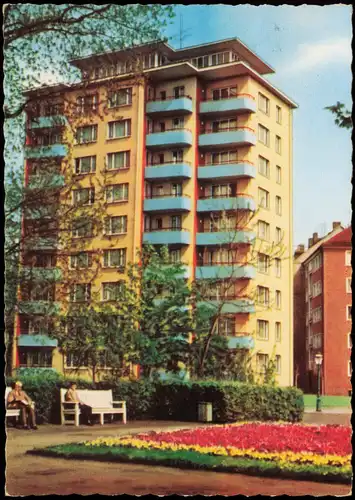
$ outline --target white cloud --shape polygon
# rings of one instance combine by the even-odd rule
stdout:
[[[346,64],[350,66],[352,58],[351,42],[350,38],[345,37],[343,38],[339,38],[311,43],[300,44],[294,58],[286,64],[278,72],[278,74],[282,73],[284,75],[293,75],[296,73],[309,71],[328,64]]]

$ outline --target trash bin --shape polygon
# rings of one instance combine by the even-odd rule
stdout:
[[[199,402],[198,405],[198,421],[203,422],[212,422],[212,403],[210,402]]]

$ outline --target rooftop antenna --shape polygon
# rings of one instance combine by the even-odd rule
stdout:
[[[184,30],[183,27],[183,16],[180,12],[180,28],[179,35],[180,45],[180,49],[184,48],[183,47],[183,43],[184,39],[190,36],[191,29]]]

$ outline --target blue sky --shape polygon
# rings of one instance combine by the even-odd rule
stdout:
[[[171,38],[170,44],[179,49],[180,14],[183,14],[183,27],[187,32],[182,46],[188,46],[233,37],[239,38],[275,69],[276,74],[268,77],[273,84],[282,90],[300,106],[294,113],[294,245],[306,243],[313,232],[324,233],[330,230],[332,221],[340,221],[344,224],[349,224],[351,219],[351,160],[352,148],[350,131],[335,127],[332,115],[322,108],[340,101],[351,107],[351,37],[351,9],[350,5],[312,6],[252,6],[248,5],[234,6],[220,5],[206,5],[176,6],[176,18],[165,34]]]

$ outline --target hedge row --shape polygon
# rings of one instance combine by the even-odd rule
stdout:
[[[241,420],[281,420],[295,422],[302,420],[304,408],[303,393],[298,389],[292,387],[286,388],[231,382],[209,381],[177,382],[155,382],[147,380],[131,381],[118,380],[113,382],[99,382],[95,384],[81,379],[76,380],[79,389],[113,389],[114,400],[125,400],[127,404],[127,420],[151,419],[162,420],[196,421],[198,416],[198,402],[211,402],[213,409],[213,421],[220,423],[231,422]],[[39,422],[59,423],[60,417],[60,388],[68,386],[69,380],[55,373],[49,371],[40,375],[28,375],[19,377],[23,384],[25,390],[36,403],[36,411]],[[7,385],[11,385],[13,378],[7,378]]]

